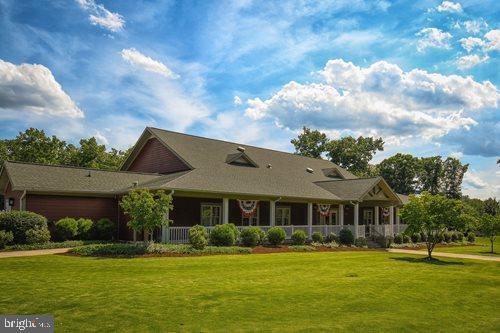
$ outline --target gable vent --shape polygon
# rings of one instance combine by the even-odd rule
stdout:
[[[269,163],[267,166],[268,169],[271,169],[272,167],[271,163],[270,165]]]
[[[307,169],[306,167],[306,171],[310,173],[313,173],[315,171],[313,169],[308,167]]]
[[[240,146],[239,147],[238,145],[237,150],[241,152],[245,152],[245,148]]]

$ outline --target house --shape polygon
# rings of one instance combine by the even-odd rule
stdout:
[[[316,159],[278,151],[147,127],[119,171],[106,171],[75,167],[42,165],[7,161],[0,172],[0,188],[5,199],[5,209],[29,210],[38,213],[53,221],[66,217],[83,217],[95,220],[104,217],[119,222],[118,238],[125,240],[140,239],[144,235],[135,235],[127,225],[127,218],[119,207],[120,196],[135,188],[162,189],[172,194],[174,207],[169,216],[174,222],[171,227],[156,231],[152,237],[158,240],[177,242],[186,242],[188,228],[198,223],[210,227],[218,224],[231,222],[242,228],[251,224],[266,229],[274,225],[283,227],[289,237],[296,230],[301,229],[310,235],[317,231],[327,234],[331,232],[337,233],[343,228],[349,228],[357,238],[369,235],[388,235],[403,231],[406,226],[400,223],[397,210],[407,198],[395,193],[381,177],[369,178],[359,178],[328,160]]]

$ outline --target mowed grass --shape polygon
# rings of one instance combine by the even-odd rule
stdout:
[[[500,254],[500,236],[497,236],[494,245],[494,253],[490,252],[491,248],[491,244],[489,238],[483,237],[477,237],[476,240],[475,245],[457,246],[437,246],[435,250],[437,252],[442,252],[464,254],[486,255],[499,256]]]
[[[436,264],[424,262],[411,256],[374,251],[303,253],[193,257],[138,258],[132,259],[100,259],[58,255],[0,259],[0,313],[19,314],[47,313],[55,315],[56,331],[61,332],[97,331],[102,332],[204,332],[213,331],[228,332],[257,331],[276,332],[342,331],[363,332],[442,332],[447,331],[500,332],[500,264],[495,262],[447,259]]]

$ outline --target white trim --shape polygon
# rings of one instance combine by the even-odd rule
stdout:
[[[222,205],[219,203],[204,202],[200,203],[200,224],[204,226],[215,226],[213,225],[221,224],[222,220],[223,217],[221,215],[223,214],[222,209]],[[203,207],[206,206],[211,207],[211,216],[209,217],[210,221],[210,225],[205,225],[203,222]],[[213,209],[214,207],[218,207],[220,211],[219,213],[218,220],[215,224],[214,222]]]
[[[223,224],[227,224],[229,221],[229,199],[227,198],[223,198],[222,205],[222,222]]]
[[[289,222],[288,220],[289,224],[277,224],[277,218],[275,218],[275,225],[281,226],[285,226],[293,224],[291,222],[291,206],[277,206],[276,209],[276,216],[279,214],[277,214],[279,210],[288,210],[289,212],[288,216]]]
[[[359,236],[358,237],[359,215],[359,203],[355,203],[354,206],[354,232],[354,236],[356,240]]]

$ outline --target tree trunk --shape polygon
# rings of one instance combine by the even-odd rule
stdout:
[[[494,253],[494,238],[492,237],[490,237],[491,251],[489,252]]]
[[[432,259],[432,255],[433,247],[431,243],[427,243],[427,248],[429,261],[430,260]]]

